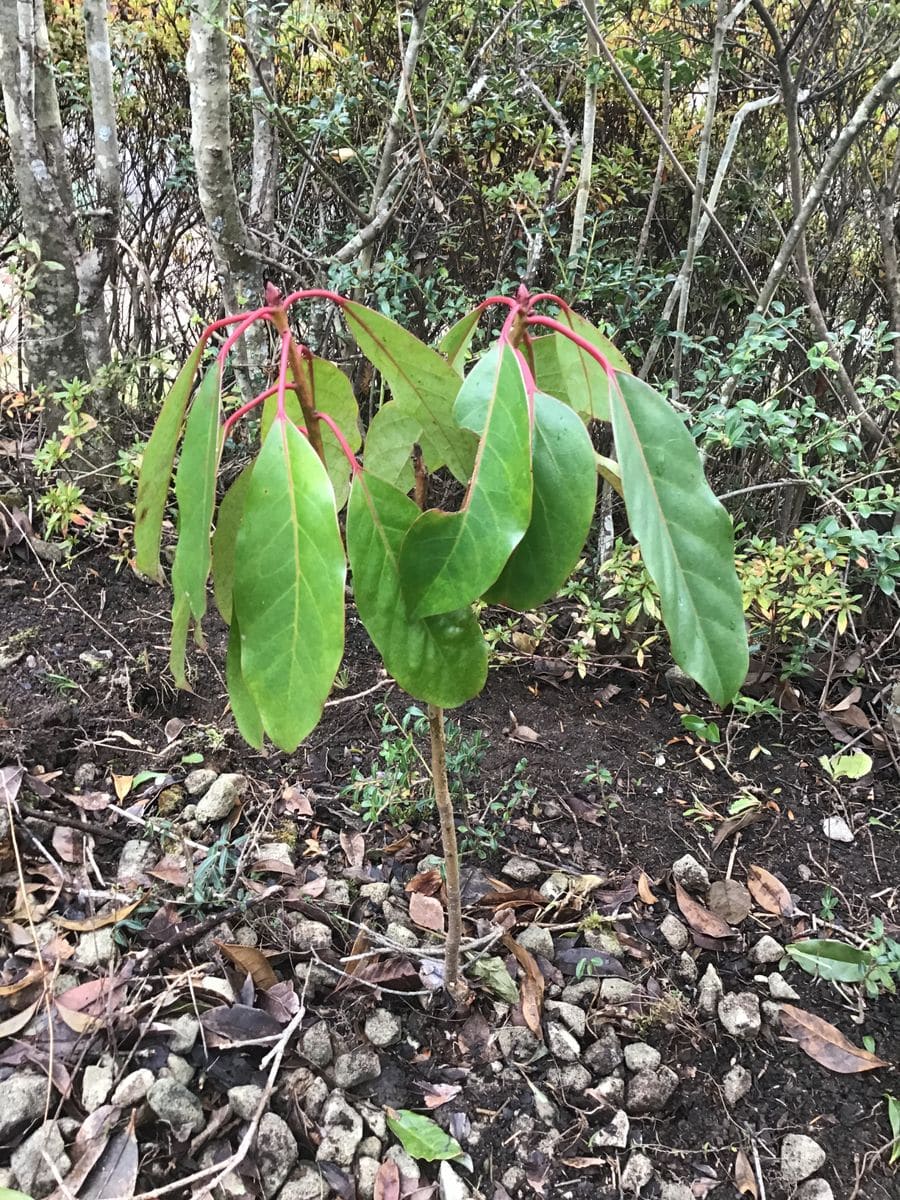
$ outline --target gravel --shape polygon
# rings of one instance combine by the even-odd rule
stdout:
[[[153,1073],[149,1069],[143,1068],[131,1073],[123,1078],[113,1093],[111,1101],[114,1105],[125,1107],[137,1105],[145,1099],[148,1092],[154,1081]]]
[[[47,1079],[43,1076],[22,1071],[5,1080],[0,1091],[0,1143],[7,1143],[12,1140],[12,1135],[32,1124],[43,1116],[47,1094]]]
[[[378,1055],[368,1047],[359,1047],[338,1056],[334,1064],[334,1083],[340,1088],[351,1088],[378,1078],[381,1073],[381,1065]]]
[[[149,1090],[147,1097],[148,1104],[159,1119],[170,1125],[177,1132],[197,1132],[205,1126],[205,1120],[202,1108],[196,1097],[182,1084],[170,1077],[164,1077],[157,1080]]]
[[[584,1057],[585,1064],[593,1071],[602,1076],[607,1076],[623,1062],[624,1055],[621,1042],[612,1025],[605,1025],[600,1028],[598,1039],[586,1050]]]
[[[668,914],[663,920],[660,926],[660,932],[672,949],[678,951],[685,950],[689,943],[689,933],[685,924],[673,914]]]
[[[275,1196],[286,1180],[298,1157],[298,1148],[293,1134],[285,1121],[274,1112],[266,1112],[261,1119],[256,1140],[255,1158],[263,1191],[267,1199]]]
[[[675,862],[672,869],[675,880],[688,891],[705,893],[710,888],[710,879],[706,868],[692,855],[686,854]]]
[[[548,929],[532,924],[520,933],[517,939],[518,944],[529,951],[534,955],[539,955],[552,962],[555,953],[552,935]]]
[[[746,1040],[754,1038],[759,1034],[761,1027],[761,1016],[759,998],[754,992],[728,993],[719,1001],[718,1008],[719,1019],[726,1032],[737,1039]]]
[[[350,1106],[341,1092],[332,1092],[324,1106],[320,1118],[323,1135],[315,1156],[318,1161],[333,1162],[345,1169],[351,1167],[358,1147],[363,1138],[363,1126],[362,1119],[358,1112]]]
[[[736,1064],[726,1074],[723,1079],[723,1094],[727,1104],[732,1107],[748,1094],[752,1085],[752,1077],[749,1071],[740,1064]]]
[[[227,773],[217,777],[199,801],[196,808],[196,820],[202,824],[206,824],[226,818],[248,790],[251,781],[244,775]]]
[[[650,1159],[642,1153],[632,1153],[622,1172],[621,1179],[621,1186],[623,1191],[638,1195],[642,1190],[652,1179],[654,1174],[653,1165]]]
[[[542,871],[539,865],[530,859],[519,856],[511,856],[503,870],[503,874],[516,881],[527,884],[540,877]]]
[[[749,951],[747,957],[753,964],[762,965],[777,962],[785,955],[784,947],[774,938],[769,935],[764,935]]]
[[[654,1070],[661,1065],[661,1053],[654,1047],[644,1042],[637,1042],[626,1046],[624,1050],[624,1059],[626,1067],[629,1071],[635,1072],[643,1070]]]
[[[367,1017],[364,1029],[366,1037],[372,1045],[381,1048],[386,1048],[399,1042],[402,1036],[402,1024],[396,1016],[386,1009],[376,1009]]]
[[[678,1077],[672,1069],[666,1066],[662,1066],[654,1070],[642,1070],[632,1075],[627,1082],[625,1108],[630,1115],[644,1115],[661,1111],[675,1092],[678,1084]]]
[[[71,1161],[67,1153],[58,1122],[52,1120],[46,1122],[12,1152],[10,1164],[19,1189],[27,1195],[39,1200],[57,1188],[57,1183],[53,1167],[60,1176],[65,1177],[71,1168]]]
[[[802,1134],[789,1134],[783,1139],[780,1156],[782,1180],[789,1185],[795,1185],[811,1177],[826,1161],[826,1152],[814,1139]]]

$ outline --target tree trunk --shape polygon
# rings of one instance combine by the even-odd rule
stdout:
[[[248,68],[253,119],[251,186],[248,217],[251,229],[265,237],[272,237],[275,222],[279,150],[276,127],[268,108],[275,95],[276,80],[275,75],[274,37],[277,26],[276,0],[249,0],[245,15]]]
[[[37,260],[24,338],[24,347],[30,385],[54,391],[71,379],[89,380],[88,363],[78,305],[77,261],[80,245],[54,79],[51,70],[43,0],[5,0],[0,5],[0,72],[11,156],[22,215],[23,236],[34,244]]]
[[[235,182],[231,153],[230,104],[230,49],[227,31],[230,15],[230,0],[198,0],[190,15],[190,39],[187,61],[191,115],[191,141],[200,201],[211,243],[225,308],[230,314],[262,302],[263,277],[254,242],[243,221]],[[247,401],[255,394],[257,379],[266,355],[266,343],[261,325],[243,339],[245,356],[237,371],[240,390]]]
[[[582,152],[573,218],[569,257],[574,258],[580,250],[584,239],[584,229],[592,175],[594,140],[597,108],[598,84],[592,71],[599,47],[589,24],[587,30],[587,58],[582,129]],[[587,0],[588,13],[595,25],[597,17],[595,0]]]

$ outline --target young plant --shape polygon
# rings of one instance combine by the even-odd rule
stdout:
[[[527,612],[554,596],[579,561],[593,518],[598,472],[620,491],[659,597],[675,660],[722,706],[733,698],[746,676],[747,646],[730,520],[704,479],[695,445],[681,418],[650,386],[633,376],[609,339],[551,294],[490,297],[453,326],[434,350],[382,314],[321,288],[282,296],[269,285],[264,307],[208,326],[164,403],[144,455],[136,504],[136,567],[157,579],[164,508],[179,442],[182,448],[174,481],[180,524],[172,569],[172,672],[183,687],[188,626],[201,644],[210,569],[217,608],[230,628],[225,672],[233,714],[244,739],[258,748],[265,737],[292,752],[318,723],[343,654],[345,577],[349,562],[358,614],[397,684],[427,706],[433,787],[443,838],[447,902],[445,985],[455,997],[466,991],[459,970],[461,915],[456,829],[447,772],[443,711],[477,696],[486,681],[488,651],[473,605],[480,600]],[[363,450],[356,403],[347,376],[297,342],[290,328],[290,309],[305,300],[330,301],[391,392],[369,425]],[[241,335],[256,321],[270,324],[279,343],[277,383],[227,415],[222,412],[222,381],[229,354]],[[223,445],[231,428],[259,411],[259,452],[216,505],[216,479]],[[457,512],[430,506],[430,476],[447,470],[466,490]],[[496,307],[506,310],[500,333],[466,373],[465,366],[478,323]],[[595,421],[611,422],[619,462],[595,455],[588,428]],[[190,401],[210,340],[228,329],[210,360]],[[347,503],[344,537],[337,515]]]

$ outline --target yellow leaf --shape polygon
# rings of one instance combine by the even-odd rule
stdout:
[[[113,774],[114,789],[117,797],[120,802],[124,801],[129,794],[133,785],[134,779],[134,775],[119,775]]]
[[[116,924],[123,920],[141,904],[143,897],[139,897],[138,899],[111,912],[82,920],[70,920],[59,917],[52,917],[54,924],[61,928],[77,932],[92,932],[104,927]]]

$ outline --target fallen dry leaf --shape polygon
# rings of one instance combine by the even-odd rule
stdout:
[[[80,793],[65,793],[65,798],[70,801],[83,811],[93,812],[105,810],[112,801],[112,797],[108,792],[94,791]]]
[[[392,1160],[381,1162],[375,1178],[374,1191],[374,1200],[400,1200],[401,1186],[398,1164]]]
[[[739,1195],[749,1195],[757,1199],[758,1193],[755,1177],[747,1155],[743,1150],[739,1150],[736,1155],[734,1167],[734,1183]]]
[[[24,1009],[0,1023],[0,1041],[13,1036],[27,1026],[35,1014],[42,999],[40,998]]]
[[[434,896],[439,893],[443,884],[442,872],[437,868],[431,868],[417,874],[411,878],[404,888],[407,893],[421,893],[427,896]]]
[[[110,925],[114,925],[127,918],[142,902],[142,897],[111,912],[80,920],[70,920],[55,916],[51,918],[57,927],[74,932],[92,932]]]
[[[729,879],[715,882],[711,885],[709,896],[709,909],[732,926],[740,925],[750,914],[752,907],[752,900],[747,888],[737,880]]]
[[[282,803],[285,812],[300,816],[314,816],[314,810],[311,798],[313,794],[309,790],[290,785],[285,785],[282,792]]]
[[[444,930],[444,910],[440,901],[435,897],[418,892],[413,892],[410,896],[409,911],[410,917],[415,924],[422,928],[441,934]]]
[[[652,890],[651,881],[646,872],[641,871],[637,884],[637,888],[638,896],[644,904],[652,905],[658,902],[658,899]]]
[[[267,958],[259,949],[239,944],[224,943],[220,941],[214,942],[228,959],[251,977],[257,988],[264,991],[277,984],[278,980]]]
[[[358,972],[366,960],[365,956],[370,947],[370,938],[364,929],[360,929],[357,933],[352,946],[347,957],[342,960],[343,969],[347,975],[352,975]]]
[[[350,867],[361,868],[363,864],[365,849],[365,841],[361,833],[342,831],[340,835],[340,844],[344,852]]]
[[[889,1066],[887,1062],[850,1042],[837,1028],[816,1015],[789,1004],[781,1004],[780,1009],[782,1027],[785,1033],[794,1038],[806,1054],[828,1070],[843,1074],[853,1074]]]
[[[719,825],[713,838],[711,847],[714,852],[728,837],[738,833],[761,819],[764,813],[758,810],[749,809],[735,816],[724,819]]]
[[[693,899],[679,883],[675,882],[675,890],[678,907],[692,929],[707,937],[717,939],[724,939],[732,936],[732,930],[726,921]]]
[[[543,1033],[541,1025],[541,1019],[545,981],[535,958],[528,950],[517,942],[507,933],[502,938],[503,945],[516,959],[523,973],[521,988],[521,1001],[523,1018],[527,1026],[538,1039],[543,1040]]]
[[[135,775],[121,775],[113,774],[112,777],[115,793],[119,801],[123,802],[127,797],[131,791],[134,783]]]
[[[774,915],[790,918],[796,915],[796,908],[788,890],[782,882],[764,868],[752,864],[747,870],[747,886],[754,900],[766,911]]]
[[[437,1083],[432,1085],[428,1085],[424,1090],[424,1101],[427,1109],[434,1109],[447,1103],[461,1093],[463,1087],[458,1084]]]

